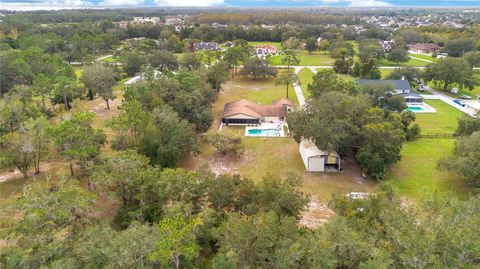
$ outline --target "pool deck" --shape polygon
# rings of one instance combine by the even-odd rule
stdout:
[[[286,126],[288,125],[284,122],[274,122],[272,123],[268,122],[264,122],[257,126],[246,126],[245,129],[245,134],[243,135],[250,137],[285,137],[287,136],[284,131],[284,127],[282,126]],[[270,129],[274,129],[279,130],[279,135],[269,135],[261,134],[255,135],[249,134],[249,130],[253,130],[251,129],[257,129],[261,130]]]
[[[436,113],[437,111],[436,109],[431,106],[427,104],[422,102],[423,103],[407,103],[408,108],[406,109],[416,113]],[[420,110],[408,109],[411,107],[419,107],[422,109]]]

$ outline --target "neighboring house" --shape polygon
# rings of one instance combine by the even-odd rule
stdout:
[[[270,45],[256,45],[255,47],[255,51],[256,55],[263,56],[277,54],[278,50],[274,46]]]
[[[369,79],[360,79],[356,81],[358,82],[357,83],[361,85],[370,84],[391,84],[393,87],[396,94],[409,93],[412,91],[411,87],[408,81],[408,80],[403,79],[395,80],[389,80]]]
[[[409,45],[408,46],[410,51],[414,53],[428,54],[439,51],[441,48],[440,46],[434,43],[415,43],[417,44]]]
[[[228,47],[233,47],[234,45],[235,44],[231,41],[227,41],[223,43],[223,46]]]
[[[125,82],[124,83],[125,89],[129,88],[128,87],[133,85],[142,80],[146,79],[145,73],[140,74],[130,79]],[[154,70],[153,75],[153,77],[154,79],[159,78],[162,73],[163,72],[157,71],[159,70]]]
[[[337,152],[331,152],[320,150],[311,140],[303,139],[299,146],[299,151],[307,171],[312,172],[338,172],[342,170],[341,165],[341,159]]]
[[[219,44],[216,42],[196,42],[194,45],[194,49],[197,50],[219,50]]]
[[[223,124],[227,125],[231,124],[238,125],[257,125],[262,122],[283,121],[285,118],[288,112],[295,108],[295,104],[291,100],[284,98],[276,101],[271,105],[262,105],[246,99],[242,99],[225,104],[221,116]]]
[[[423,103],[423,98],[420,94],[414,93],[402,93],[401,95],[405,98],[405,102],[408,104],[419,104]]]
[[[394,41],[392,40],[383,40],[379,41],[379,42],[385,52],[390,52],[392,49],[394,45]]]

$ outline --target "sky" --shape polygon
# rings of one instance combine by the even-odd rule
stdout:
[[[480,7],[480,0],[293,0],[289,1],[285,0],[16,0],[0,0],[0,9],[30,10],[41,9],[59,9],[82,8],[126,7],[147,7],[156,6],[160,7],[173,6],[206,6],[229,7],[403,7],[407,6],[416,7]]]

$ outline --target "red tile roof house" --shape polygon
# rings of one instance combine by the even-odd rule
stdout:
[[[410,51],[417,53],[429,54],[433,52],[439,51],[441,48],[440,46],[434,43],[416,43],[418,44],[408,45]]]
[[[256,45],[255,47],[255,51],[256,55],[264,56],[268,55],[277,54],[278,51],[277,51],[276,47],[275,47],[271,45]]]
[[[222,123],[226,125],[232,124],[235,125],[257,125],[263,122],[268,122],[280,120],[284,120],[288,112],[295,108],[295,104],[291,100],[284,98],[276,101],[271,105],[262,105],[246,99],[242,99],[231,102],[225,104],[221,115]]]

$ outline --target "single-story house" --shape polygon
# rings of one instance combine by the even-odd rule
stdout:
[[[337,152],[330,152],[318,149],[318,148],[311,140],[307,139],[303,139],[300,143],[299,148],[300,153],[305,166],[307,171],[312,172],[337,172],[341,171],[341,159]]]
[[[391,84],[393,87],[396,94],[409,93],[412,91],[411,87],[408,81],[408,80],[403,79],[391,80],[368,79],[361,79],[357,80],[357,83],[361,85],[372,84]]]
[[[263,56],[277,54],[278,51],[277,48],[271,45],[256,45],[255,48],[255,54],[258,55]]]
[[[231,102],[225,104],[221,115],[222,123],[226,125],[232,124],[239,125],[257,125],[262,122],[283,121],[285,118],[288,112],[295,108],[295,104],[291,100],[284,98],[276,101],[271,105],[261,105],[249,100],[243,99]]]
[[[423,103],[423,98],[420,94],[414,93],[402,93],[404,94],[400,94],[405,98],[405,102],[408,104],[418,104]]]
[[[194,46],[195,50],[219,50],[219,44],[216,42],[197,42],[193,44],[195,45]]]
[[[409,45],[408,46],[410,52],[417,53],[428,54],[439,51],[441,48],[438,44],[432,43],[415,43],[417,44]]]

